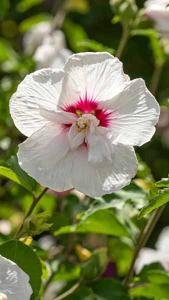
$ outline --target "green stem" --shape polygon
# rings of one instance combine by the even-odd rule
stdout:
[[[24,226],[25,222],[27,219],[32,213],[37,205],[48,189],[49,188],[44,188],[40,194],[38,195],[40,196],[34,197],[33,196],[33,200],[31,205],[28,211],[23,220],[23,221],[19,227],[15,235],[15,239],[18,239],[19,238]]]
[[[122,35],[119,45],[118,50],[117,48],[116,56],[120,59],[123,53],[129,38],[129,32],[128,27],[124,24],[123,23],[123,28]]]
[[[77,283],[69,289],[69,290],[55,298],[54,300],[62,300],[66,298],[75,292],[80,286],[80,282]]]
[[[67,0],[62,0],[60,1],[56,1],[58,2],[56,8],[55,6],[55,10],[56,12],[51,24],[51,32],[52,32],[56,29],[58,29],[62,27],[65,17],[66,13],[66,6]]]
[[[150,85],[150,90],[153,95],[157,95],[156,94],[158,90],[160,80],[162,71],[163,69],[163,64],[159,65],[157,65],[154,70],[152,77],[152,79]]]
[[[146,244],[153,230],[161,215],[165,207],[166,206],[163,206],[155,210],[150,219],[145,227],[142,231],[139,237],[137,245],[135,249],[134,255],[131,263],[130,268],[124,280],[124,285],[127,286],[132,276],[133,276],[135,263],[138,255],[140,251]]]

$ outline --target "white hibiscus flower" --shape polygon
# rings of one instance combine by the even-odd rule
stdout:
[[[66,62],[69,57],[72,53],[70,50],[66,49],[66,44],[64,35],[62,31],[58,30],[44,38],[43,43],[39,46],[35,52],[34,57],[34,59],[37,64],[37,68],[39,69],[48,67],[55,68],[62,68]]]
[[[143,79],[130,80],[123,72],[122,63],[116,58],[107,53],[79,53],[70,57],[63,70],[44,69],[28,75],[19,86],[10,103],[10,112],[16,126],[28,139],[23,143],[19,145],[18,158],[20,166],[31,176],[43,185],[57,191],[62,191],[75,188],[83,193],[94,197],[115,191],[129,184],[131,180],[135,175],[137,168],[137,163],[133,145],[140,146],[149,141],[155,132],[155,126],[159,117],[159,105],[147,89]]]
[[[57,30],[53,31],[51,29],[51,24],[48,22],[41,22],[36,25],[29,31],[25,34],[23,41],[23,45],[26,53],[29,54],[33,54],[33,57],[36,63],[37,69],[46,68],[46,67],[55,68],[62,68],[66,62],[68,58],[72,53],[71,51],[66,48],[66,42],[64,34],[61,30]]]
[[[168,34],[169,32],[169,0],[147,0],[145,3],[145,15],[149,18],[153,20],[154,20],[156,29],[161,33],[166,34]]]
[[[51,26],[49,22],[41,22],[31,28],[24,36],[23,40],[23,44],[25,51],[27,54],[31,54],[35,51],[37,47],[41,45],[45,37],[49,35],[51,30]]]
[[[144,248],[141,250],[139,255],[136,261],[135,268],[136,272],[139,273],[143,267],[152,263],[154,263],[159,262],[164,268],[168,273],[169,271],[169,227],[165,227],[162,231],[159,237],[155,246],[155,249],[148,248]]]
[[[32,289],[29,283],[29,278],[27,274],[17,265],[12,261],[5,258],[6,257],[0,256],[0,300],[30,300],[30,298],[32,294]]]

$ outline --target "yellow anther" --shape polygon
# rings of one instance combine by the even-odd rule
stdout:
[[[78,117],[81,117],[82,115],[82,111],[78,110],[75,111],[75,112]]]

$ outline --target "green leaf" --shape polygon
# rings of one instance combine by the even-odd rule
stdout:
[[[87,34],[83,28],[83,27],[78,24],[75,23],[69,20],[66,20],[64,23],[64,29],[65,33],[70,45],[72,50],[76,52],[81,52],[83,47],[78,44],[88,38]]]
[[[70,0],[66,2],[66,10],[71,11],[77,12],[82,14],[86,14],[89,10],[89,5],[88,0]]]
[[[121,16],[119,15],[115,15],[112,19],[112,24],[116,24],[120,22],[121,22]]]
[[[147,206],[142,209],[139,217],[141,218],[150,213],[155,209],[156,209],[162,206],[168,202],[169,202],[169,188],[167,188],[163,190],[158,192],[158,194],[152,198],[150,202]]]
[[[104,234],[116,236],[128,236],[129,234],[124,224],[121,223],[118,219],[114,211],[113,210],[105,209],[99,209],[101,210],[96,210],[90,213],[84,215],[80,222],[76,224],[68,226],[62,227],[58,230],[55,233],[56,236],[63,234],[76,233],[86,233],[91,232],[99,234]]]
[[[150,299],[159,300],[166,299],[164,300],[169,300],[169,274],[160,268],[155,264],[151,264],[153,265],[146,266],[139,275],[137,279],[136,285],[130,291],[131,296],[138,297],[146,297]]]
[[[127,291],[120,282],[110,279],[101,279],[103,280],[98,280],[90,284],[91,290],[92,289],[94,294],[95,294],[97,300],[129,300],[129,297]]]
[[[21,185],[22,185],[21,182],[15,173],[9,168],[2,166],[0,166],[0,175],[1,175]]]
[[[111,48],[107,47],[104,45],[94,40],[86,39],[84,40],[83,40],[77,43],[78,46],[81,47],[82,47],[83,51],[87,51],[104,52],[108,52],[113,55],[115,52],[115,50]]]
[[[23,13],[24,12],[37,5],[43,2],[41,1],[43,0],[22,0],[18,3],[17,8],[18,11]]]
[[[72,264],[66,262],[66,263],[60,265],[57,271],[53,277],[53,281],[72,281],[78,279],[80,277],[80,273],[81,269],[80,270],[80,265],[76,265]]]
[[[169,300],[169,286],[168,284],[158,285],[150,283],[146,283],[148,284],[141,285],[137,287],[132,289],[130,293],[132,297],[147,297],[148,299],[161,300]]]
[[[0,166],[0,175],[1,175],[17,183],[26,189],[30,192],[31,192],[32,194],[36,187],[36,181],[33,179],[23,171],[20,167],[16,156],[12,156],[7,162]]]
[[[81,299],[86,300],[96,300],[96,298],[91,288],[87,287],[82,287],[80,288],[74,293],[68,297],[65,298],[68,300],[83,300]]]
[[[33,250],[29,247],[22,243],[18,241],[16,241],[12,240],[0,245],[0,254],[5,257],[15,262],[24,272],[28,274],[30,278],[30,282],[33,290],[33,295],[30,300],[34,300],[37,299],[41,285],[41,281],[42,269],[41,264],[37,256]]]
[[[0,61],[1,63],[6,61],[9,60],[11,61],[9,62],[15,62],[17,59],[17,55],[13,48],[11,47],[10,43],[6,40],[2,38],[0,38]]]
[[[161,188],[169,188],[169,178],[162,178],[161,180],[155,183],[156,187]]]
[[[32,28],[32,27],[41,22],[48,21],[52,20],[51,19],[51,16],[49,14],[45,13],[41,13],[41,14],[36,15],[28,18],[21,22],[19,27],[20,31],[20,32],[24,33]]]

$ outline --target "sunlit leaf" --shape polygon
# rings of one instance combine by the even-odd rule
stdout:
[[[23,20],[20,24],[19,28],[22,33],[23,31],[23,33],[29,30],[34,26],[39,23],[45,21],[49,21],[51,20],[51,16],[46,13],[43,13],[36,15]]]
[[[82,46],[79,45],[79,43],[87,39],[88,38],[87,34],[83,28],[83,27],[78,24],[75,23],[69,20],[66,20],[64,24],[64,29],[68,40],[72,50],[76,52],[82,51]]]
[[[151,265],[150,266],[146,266],[137,278],[137,282],[136,283],[130,291],[130,295],[136,297],[146,297],[149,299],[159,300],[166,299],[164,300],[169,300],[169,274],[161,269]]]
[[[17,6],[17,10],[20,12],[24,12],[37,5],[41,3],[43,1],[41,0],[23,0],[19,1],[19,2]]]
[[[159,191],[157,195],[152,198],[147,206],[146,206],[141,210],[140,217],[143,217],[148,214],[152,212],[153,210],[158,208],[162,206],[168,202],[169,202],[169,188],[166,188],[166,189]]]
[[[99,234],[104,234],[116,236],[128,236],[129,234],[124,224],[121,223],[118,219],[114,211],[107,209],[101,209],[103,210],[99,210],[92,212],[92,213],[85,216],[83,218],[79,223],[73,225],[62,227],[58,230],[55,232],[55,236],[63,234],[76,233],[86,233],[91,232]]]
[[[159,188],[169,188],[169,178],[162,178],[161,180],[155,183],[155,185]]]
[[[85,39],[87,40],[83,40],[80,42],[78,44],[79,47],[82,47],[83,51],[90,51],[88,50],[99,52],[109,52],[110,54],[114,54],[115,52],[115,50],[111,48],[107,47],[104,45],[100,43],[95,41],[96,40]]]
[[[87,0],[68,0],[66,3],[66,9],[72,11],[76,11],[80,13],[84,13],[84,14],[88,12],[89,10],[89,4]]]

